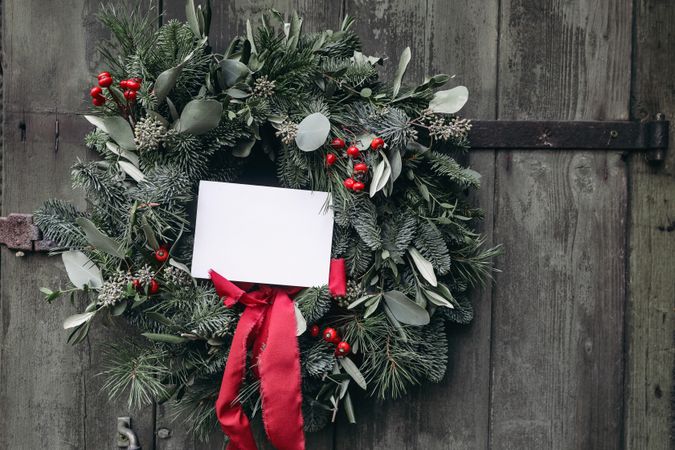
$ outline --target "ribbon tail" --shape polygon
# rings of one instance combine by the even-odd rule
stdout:
[[[228,450],[258,450],[251,430],[249,420],[245,414],[242,406],[236,399],[245,376],[247,352],[247,348],[251,338],[254,334],[266,308],[250,307],[245,310],[240,319],[233,338],[219,394],[216,403],[216,415],[223,431],[229,438]]]
[[[295,314],[293,302],[286,292],[279,289],[264,324],[265,346],[260,355],[259,362],[263,408],[263,420],[268,437],[275,448],[279,450],[305,450],[305,440],[303,426],[300,361],[296,332]]]

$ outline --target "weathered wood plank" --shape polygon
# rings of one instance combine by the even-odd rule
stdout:
[[[359,448],[378,449],[474,449],[487,448],[489,405],[489,386],[491,290],[489,286],[476,292],[473,299],[476,312],[474,323],[469,327],[454,326],[450,331],[450,349],[448,373],[440,385],[429,385],[415,389],[401,400],[379,404],[370,398],[357,397],[357,425],[350,425],[343,421],[338,424],[335,449]],[[469,104],[463,114],[473,118],[495,119],[497,43],[497,1],[480,4],[471,1],[445,2],[438,0],[424,4],[400,2],[374,5],[356,1],[347,1],[347,12],[357,18],[356,28],[365,39],[364,53],[390,57],[385,74],[390,77],[402,49],[411,45],[413,58],[409,67],[408,80],[419,81],[427,74],[438,73],[458,74],[452,84],[465,84],[471,92]],[[482,188],[476,197],[477,204],[486,210],[486,218],[481,231],[487,235],[486,245],[491,245],[494,161],[494,151],[470,154],[470,165],[482,174]]]
[[[47,305],[38,290],[40,286],[65,286],[66,276],[59,259],[36,254],[17,259],[10,251],[2,249],[1,300],[0,409],[13,412],[0,418],[0,448],[11,448],[19,444],[24,448],[112,448],[116,440],[116,416],[131,415],[142,443],[152,443],[153,426],[152,410],[129,413],[123,401],[109,403],[100,390],[102,378],[96,376],[102,369],[103,351],[111,340],[121,336],[100,328],[93,331],[88,340],[76,348],[66,344],[67,333],[61,327],[62,319],[83,307],[80,301],[75,307],[68,304]],[[5,108],[3,154],[3,212],[30,212],[49,197],[76,199],[80,206],[84,206],[81,197],[71,190],[69,168],[77,157],[87,158],[82,139],[89,127],[84,120],[72,113],[86,109],[87,90],[99,61],[94,46],[102,35],[102,30],[93,17],[99,6],[98,1],[74,0],[66,6],[35,1],[4,1],[3,29]],[[55,132],[57,119],[59,123],[59,146],[57,152]],[[31,84],[26,80],[44,80]]]
[[[630,162],[629,190],[630,194],[629,238],[629,277],[626,319],[627,329],[627,346],[624,443],[627,449],[667,450],[673,447],[671,400],[673,395],[673,340],[675,325],[672,312],[675,305],[675,210],[675,147],[671,144],[665,166],[658,168],[651,167],[638,155],[633,156]],[[635,2],[634,68],[632,93],[633,117],[640,119],[662,112],[671,119],[675,116],[675,67],[670,50],[675,44],[675,9],[670,1],[641,0]],[[671,140],[675,133],[675,128],[671,127]]]
[[[563,152],[513,152],[498,152],[496,173],[495,240],[504,244],[506,253],[497,263],[504,271],[498,275],[493,306],[491,419],[490,449],[546,448],[551,449],[618,449],[621,442],[623,363],[623,319],[625,295],[626,172],[619,153]],[[629,87],[631,12],[629,2],[504,0],[500,20],[499,119],[626,119]]]
[[[295,10],[303,19],[303,30],[316,31],[327,28],[338,29],[342,17],[341,2],[326,2],[319,0],[285,0],[281,1],[261,0],[238,0],[229,2],[212,2],[212,21],[210,31],[210,44],[216,52],[223,51],[235,35],[244,34],[246,19],[250,19],[254,25],[260,13],[269,8],[274,8],[287,16]],[[215,430],[208,444],[200,443],[187,433],[179,421],[171,423],[171,414],[167,407],[158,407],[157,428],[167,427],[173,430],[169,439],[157,439],[157,450],[221,449],[224,438],[220,430]],[[333,431],[330,427],[322,432],[307,435],[307,448],[322,450],[332,449]],[[165,0],[162,7],[166,13],[166,20],[173,18],[183,20],[185,16],[185,0]],[[259,420],[254,420],[257,441],[262,449],[273,449],[267,442]]]

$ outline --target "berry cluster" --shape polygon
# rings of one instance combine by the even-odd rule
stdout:
[[[369,171],[368,165],[364,162],[360,149],[355,145],[348,145],[343,139],[336,137],[331,141],[330,146],[335,150],[341,150],[347,147],[345,155],[354,161],[352,176],[347,178],[343,181],[343,185],[348,189],[357,192],[363,191],[366,186],[365,182]],[[377,151],[385,146],[384,140],[379,137],[375,137],[370,144],[370,149]],[[331,166],[337,161],[337,157],[335,153],[328,153],[326,156],[326,165]]]
[[[165,263],[170,257],[169,251],[166,246],[162,246],[154,251],[152,255],[157,262],[161,264]],[[156,279],[152,278],[148,283],[148,294],[153,295],[159,292],[160,288],[160,284]],[[141,292],[144,290],[144,284],[140,279],[136,278],[132,280],[132,284],[135,290]]]
[[[336,348],[335,352],[336,356],[345,356],[350,353],[351,347],[349,343],[345,341],[342,341],[337,331],[333,328],[328,327],[324,329],[322,334],[318,325],[314,324],[310,329],[310,335],[317,338],[321,332],[323,340],[329,343],[335,344]]]
[[[103,88],[108,89],[110,96],[121,109],[123,109],[117,97],[118,94],[111,87],[113,84],[113,78],[109,72],[101,72],[98,76],[98,86],[95,86],[90,89],[90,94],[94,105],[99,107],[105,105],[107,99],[103,94]],[[138,78],[130,78],[119,82],[119,86],[122,90],[123,94],[122,94],[128,103],[135,103],[137,96],[137,92],[141,89],[142,79]]]

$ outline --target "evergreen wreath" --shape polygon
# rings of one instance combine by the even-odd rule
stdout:
[[[333,256],[346,260],[348,287],[346,297],[332,299],[326,286],[305,289],[294,299],[310,327],[300,338],[304,422],[307,432],[321,429],[343,409],[351,423],[356,419],[349,392],[353,385],[378,398],[400,398],[410,386],[443,380],[448,358],[447,323],[468,324],[474,315],[467,291],[488,277],[497,248],[486,249],[472,225],[482,214],[467,201],[468,191],[478,188],[480,175],[458,162],[468,148],[467,134],[472,124],[454,114],[467,102],[466,87],[437,91],[450,77],[438,74],[415,86],[402,85],[411,50],[403,51],[393,81],[384,83],[377,75],[382,59],[364,55],[347,16],[338,31],[301,32],[302,21],[295,13],[287,25],[276,10],[263,14],[257,27],[247,22],[245,35],[234,39],[223,55],[212,52],[208,42],[210,8],[187,4],[187,24],[172,20],[157,29],[154,15],[104,6],[98,16],[113,36],[99,47],[108,68],[91,90],[94,112],[86,118],[97,128],[86,136],[85,144],[101,156],[98,160],[77,161],[72,169],[73,186],[84,190],[89,207],[84,212],[61,200],[48,200],[35,215],[36,223],[61,253],[72,287],[56,290],[42,289],[48,301],[82,291],[90,301],[85,310],[64,322],[72,344],[83,341],[96,317],[137,329],[126,342],[111,343],[104,389],[112,397],[128,392],[129,407],[172,400],[184,414],[191,430],[204,440],[217,424],[213,409],[231,338],[242,310],[224,308],[210,281],[192,279],[189,272],[196,193],[199,180],[269,182],[259,177],[270,169],[281,186],[331,192],[334,212]],[[260,407],[257,379],[250,373],[239,398],[253,415]]]

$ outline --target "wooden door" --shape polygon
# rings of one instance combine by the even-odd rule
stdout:
[[[404,401],[382,404],[360,398],[356,426],[341,421],[309,439],[308,449],[669,449],[670,445],[675,279],[675,149],[661,168],[649,167],[637,154],[630,157],[611,151],[550,151],[477,151],[471,154],[471,166],[483,174],[483,187],[475,201],[487,212],[483,231],[491,242],[505,245],[494,284],[475,295],[476,317],[471,326],[451,329],[450,367],[443,383],[414,390]],[[675,7],[670,0],[214,0],[211,44],[220,51],[234,34],[242,32],[246,18],[270,5],[281,11],[298,10],[307,29],[337,28],[344,14],[355,15],[366,53],[388,56],[395,61],[405,45],[414,50],[408,76],[418,79],[435,72],[454,74],[472,93],[465,115],[475,119],[637,120],[660,112],[675,118]],[[144,449],[222,449],[222,437],[217,432],[207,445],[195,442],[163,406],[128,412],[124,402],[108,402],[97,377],[106,344],[120,333],[100,326],[78,347],[67,346],[60,322],[83,305],[46,305],[37,287],[65,283],[59,260],[36,254],[21,256],[3,248],[0,265],[0,449],[115,449],[116,417],[130,414]],[[86,109],[86,89],[100,65],[94,46],[105,34],[94,18],[99,0],[3,0],[2,5],[3,93],[2,212],[30,212],[49,197],[78,199],[70,187],[69,168],[75,158],[90,158],[81,141],[89,126],[77,115]],[[159,1],[168,18],[184,18],[184,0]]]

